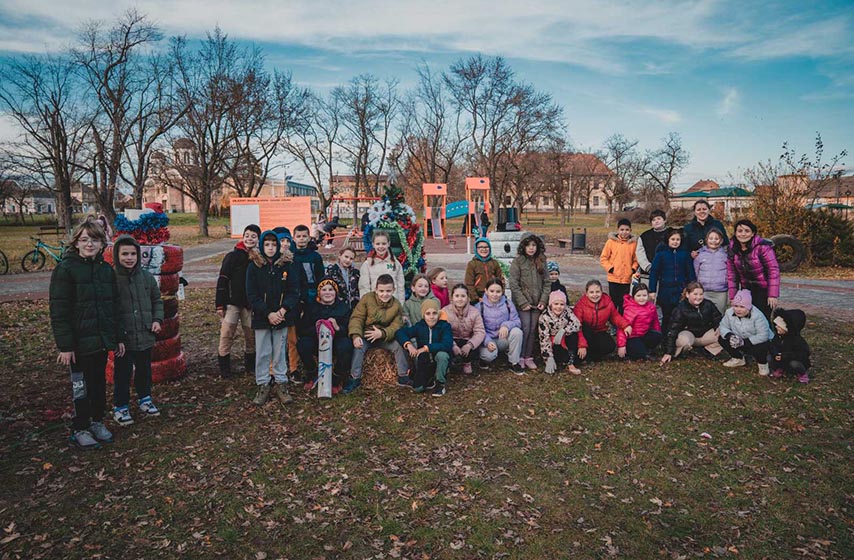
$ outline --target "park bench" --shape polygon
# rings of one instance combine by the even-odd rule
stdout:
[[[545,219],[543,218],[526,218],[526,224],[529,225],[533,224],[540,225],[544,225],[545,223]]]
[[[567,248],[567,246],[571,246],[572,240],[570,239],[557,239],[558,244],[560,249],[561,248]]]
[[[60,236],[66,234],[65,229],[58,225],[49,225],[45,226],[39,226],[39,236],[51,235]]]
[[[364,241],[361,230],[357,228],[352,228],[348,233],[343,242],[343,247],[348,247],[355,252],[364,252]]]

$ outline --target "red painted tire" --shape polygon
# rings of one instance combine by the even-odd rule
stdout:
[[[176,315],[173,317],[165,319],[161,325],[161,331],[156,336],[156,340],[160,341],[172,338],[178,335],[180,323],[180,315]]]
[[[179,379],[185,375],[187,370],[187,365],[186,358],[183,352],[174,357],[166,360],[156,362],[152,362],[152,383],[158,383]]]
[[[177,273],[167,274],[154,277],[158,279],[161,293],[164,296],[173,296],[177,293],[179,286],[179,277]]]
[[[178,273],[183,269],[183,251],[182,247],[174,245],[162,245],[164,253],[164,260],[160,268],[160,274],[162,275]]]
[[[105,375],[107,382],[114,385],[114,352],[109,352],[106,366]]]
[[[173,296],[163,298],[164,314],[164,318],[173,318],[177,315],[179,307],[179,303],[178,299]]]
[[[152,349],[151,358],[152,362],[162,361],[176,356],[181,353],[181,338],[179,334],[174,337],[157,341]]]
[[[113,257],[113,250],[114,242],[109,242],[111,243],[107,244],[103,252],[103,258],[105,262],[111,266],[115,265],[114,264]]]

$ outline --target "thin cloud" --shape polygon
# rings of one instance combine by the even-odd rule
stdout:
[[[642,108],[640,112],[653,117],[667,124],[673,124],[681,122],[682,118],[681,114],[677,111],[673,110],[652,108]]]
[[[739,91],[734,87],[725,89],[724,96],[719,105],[717,112],[719,116],[728,116],[736,110],[739,100]]]

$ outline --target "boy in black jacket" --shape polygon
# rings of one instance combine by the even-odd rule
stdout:
[[[293,233],[293,242],[294,248],[293,255],[295,267],[299,269],[301,276],[301,285],[297,318],[301,316],[310,302],[316,301],[318,282],[324,277],[324,266],[322,257],[316,250],[316,246],[311,242],[310,231],[308,227],[302,224],[295,227]],[[289,370],[294,373],[298,371],[299,363],[299,356],[297,348],[297,333],[293,331],[288,335]],[[304,372],[308,378],[311,372]]]
[[[785,373],[797,375],[800,383],[809,383],[810,380],[808,370],[811,366],[810,356],[811,352],[809,345],[800,334],[806,323],[806,317],[804,312],[798,309],[788,310],[777,308],[772,312],[772,325],[776,331],[776,336],[771,340],[770,352],[772,368],[771,377],[780,378]]]
[[[317,376],[311,374],[317,370],[318,339],[317,330],[317,322],[326,318],[331,321],[335,330],[333,342],[333,352],[334,362],[332,379],[333,383],[333,394],[340,392],[343,382],[349,375],[353,351],[352,342],[348,335],[350,312],[347,303],[340,299],[336,282],[330,278],[324,278],[318,283],[317,298],[306,306],[298,326],[298,350],[308,379],[313,379],[306,384],[306,389],[310,390],[314,387]]]

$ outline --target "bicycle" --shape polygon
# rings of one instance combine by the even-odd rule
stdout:
[[[40,238],[30,237],[35,243],[35,248],[24,256],[21,261],[22,269],[27,272],[32,272],[40,270],[44,267],[46,260],[45,252],[53,258],[58,263],[61,261],[66,249],[65,242],[60,240],[60,246],[53,246],[43,242]]]
[[[0,275],[4,275],[8,273],[9,268],[7,256],[5,254],[1,249],[0,251]]]

